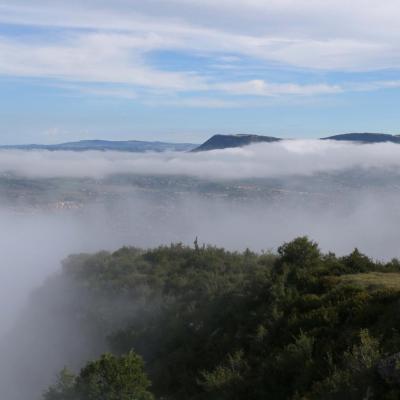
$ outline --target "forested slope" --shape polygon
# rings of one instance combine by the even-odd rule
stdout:
[[[373,261],[356,250],[346,257],[338,257],[331,253],[322,255],[317,245],[306,238],[299,238],[280,247],[277,254],[236,253],[213,247],[188,247],[178,244],[146,251],[133,248],[123,248],[113,253],[84,254],[71,256],[64,262],[62,276],[86,296],[81,297],[79,318],[95,332],[96,339],[105,338],[109,353],[90,363],[75,376],[64,370],[57,384],[45,394],[45,400],[66,399],[96,399],[100,391],[104,399],[156,399],[186,400],[261,399],[400,399],[400,377],[396,353],[400,351],[400,263],[396,260],[386,263]]]

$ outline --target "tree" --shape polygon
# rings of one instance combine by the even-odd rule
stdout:
[[[121,357],[117,357],[111,354],[103,354],[100,359],[89,363],[82,369],[76,381],[76,390],[80,398],[87,400],[152,400],[153,396],[148,390],[150,383],[143,370],[143,362],[140,356],[131,351],[126,355]]]
[[[56,384],[49,387],[49,389],[43,394],[44,400],[75,400],[75,388],[76,378],[74,374],[65,367],[58,375]]]
[[[384,397],[378,397],[373,388],[376,376],[375,367],[381,355],[380,350],[380,344],[378,340],[370,336],[368,329],[362,329],[359,336],[360,343],[355,345],[349,350],[344,353],[343,364],[340,368],[334,366],[331,375],[321,383],[316,385],[315,398],[331,400],[356,400],[361,399],[365,400]]]
[[[97,360],[88,363],[80,372],[79,376],[75,377],[66,370],[62,371],[59,376],[58,381],[55,385],[50,387],[48,391],[44,394],[44,400],[153,400],[153,396],[148,390],[150,382],[143,370],[143,361],[137,354],[131,352],[126,355],[121,357],[117,357],[111,354],[104,354]]]
[[[278,253],[281,259],[280,261],[283,263],[293,264],[302,267],[309,267],[314,265],[316,261],[319,261],[321,254],[318,247],[317,243],[310,240],[306,237],[299,237],[288,243],[284,244],[278,248]]]

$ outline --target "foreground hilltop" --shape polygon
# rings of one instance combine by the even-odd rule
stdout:
[[[400,262],[395,259],[386,263],[377,262],[356,250],[345,256],[322,253],[317,244],[303,236],[283,245],[275,253],[231,252],[211,246],[200,246],[196,240],[193,248],[179,244],[148,250],[124,247],[112,253],[82,254],[71,256],[63,262],[63,271],[36,292],[17,330],[4,344],[13,351],[12,358],[24,361],[13,374],[19,388],[27,388],[28,376],[45,385],[62,365],[86,365],[77,376],[64,369],[59,376],[59,381],[45,392],[43,400],[77,399],[198,400],[391,400],[400,398],[400,316],[398,311],[400,299]],[[41,387],[21,394],[18,399],[40,398],[32,395],[45,389]],[[0,388],[10,392],[11,382],[0,373]],[[2,399],[14,398],[6,392]],[[93,361],[99,353],[107,353]],[[113,396],[101,397],[102,392]],[[38,369],[38,359],[43,360]]]
[[[274,137],[265,136],[248,134],[226,135],[222,135],[218,134],[213,136],[201,145],[191,151],[196,152],[212,150],[230,148],[241,147],[252,144],[259,143],[272,142],[276,142],[282,140],[282,139]]]

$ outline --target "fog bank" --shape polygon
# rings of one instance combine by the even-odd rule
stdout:
[[[361,144],[324,140],[286,140],[282,142],[259,144],[238,148],[195,153],[136,153],[114,152],[65,152],[5,150],[0,151],[0,174],[10,173],[33,178],[72,177],[85,177],[100,178],[116,174],[131,173],[147,175],[183,175],[211,179],[229,179],[282,177],[290,175],[310,175],[321,172],[329,172],[355,168],[381,168],[398,169],[400,165],[400,145],[391,143]]]
[[[301,202],[294,199],[287,200],[283,199],[278,202],[255,200],[239,202],[188,195],[161,206],[156,199],[145,199],[140,195],[113,204],[89,206],[78,212],[47,213],[43,211],[30,215],[20,215],[8,210],[1,210],[0,251],[2,262],[0,268],[0,334],[4,333],[25,301],[30,290],[41,283],[45,277],[58,270],[62,259],[71,253],[97,251],[103,249],[112,250],[124,245],[130,245],[147,248],[174,242],[192,243],[197,236],[202,243],[208,243],[234,250],[249,248],[256,251],[274,250],[284,242],[301,235],[307,235],[318,242],[324,251],[334,251],[340,254],[349,253],[355,246],[373,258],[386,259],[400,256],[400,249],[398,245],[398,228],[400,224],[400,204],[397,193],[382,193],[376,194],[362,191],[356,193],[340,195],[333,204],[324,202],[319,199],[307,198]]]

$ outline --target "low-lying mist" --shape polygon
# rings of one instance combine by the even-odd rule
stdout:
[[[330,172],[357,167],[368,168],[400,168],[400,146],[392,143],[362,144],[324,140],[287,140],[279,142],[253,145],[247,147],[194,153],[177,152],[151,153],[103,152],[92,151],[84,152],[2,150],[0,160],[0,173],[14,173],[18,175],[30,177],[90,177],[99,178],[113,174],[130,173],[149,175],[182,175],[213,179],[230,179],[280,177],[294,175],[310,175],[320,172]]]
[[[400,257],[398,234],[400,223],[400,172],[400,146],[393,144],[359,145],[326,141],[287,141],[278,143],[202,153],[141,154],[106,152],[69,152],[5,151],[0,153],[0,175],[7,177],[10,188],[1,188],[2,195],[12,190],[15,201],[11,205],[9,199],[0,207],[0,337],[6,338],[0,346],[3,351],[0,363],[0,387],[6,394],[5,400],[28,400],[25,393],[33,393],[29,400],[36,398],[67,360],[79,364],[87,344],[79,342],[80,326],[70,326],[60,319],[64,293],[69,289],[64,287],[39,302],[48,311],[39,318],[26,318],[33,290],[60,270],[60,261],[71,253],[111,250],[127,245],[146,248],[176,242],[192,244],[197,236],[200,243],[208,243],[234,250],[249,248],[256,251],[274,250],[284,242],[304,234],[318,242],[323,250],[344,254],[357,247],[371,257],[382,259]],[[42,182],[47,178],[95,179],[99,194],[96,201],[85,200],[77,209],[50,209],[40,206],[40,194],[31,209],[24,196],[24,189],[16,188],[13,178]],[[121,184],[114,186],[103,180],[117,174],[146,176],[151,182],[157,176],[164,176],[162,180],[152,184],[152,189]],[[218,190],[193,191],[185,180],[185,189],[173,186],[168,176],[202,179],[206,183],[218,182]],[[23,371],[30,377],[24,388],[16,371]],[[15,326],[23,327],[24,334],[14,336]],[[47,352],[38,360],[32,362],[47,345]],[[231,193],[232,181],[241,191]],[[23,210],[13,206],[23,202]],[[260,196],[259,186],[266,194]],[[47,200],[47,194],[43,198],[43,205]]]

